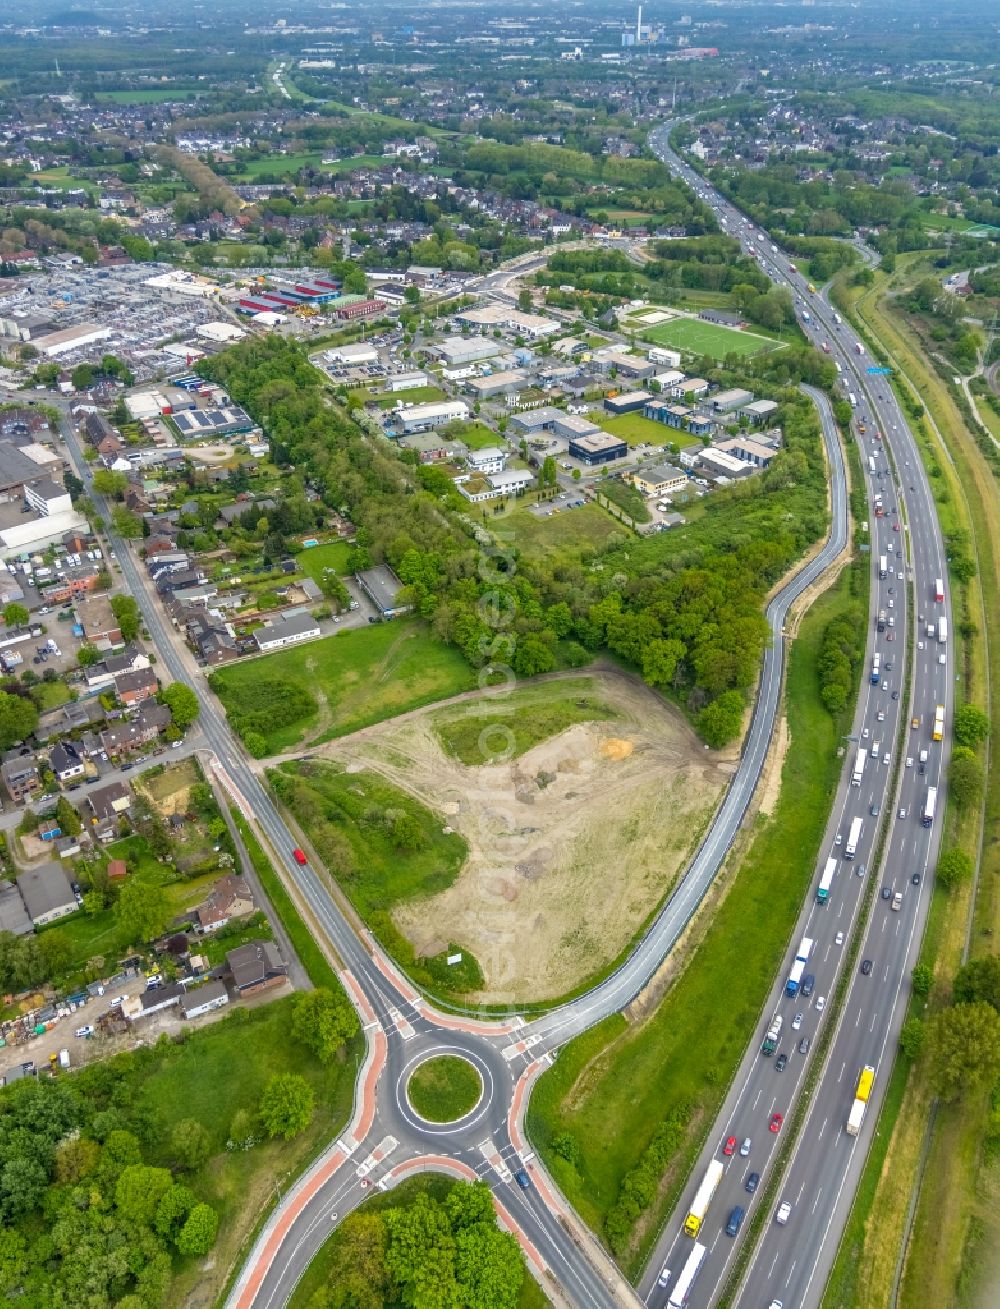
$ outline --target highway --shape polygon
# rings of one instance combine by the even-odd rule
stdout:
[[[650,1261],[639,1292],[650,1305],[666,1305],[670,1291],[656,1284],[661,1269],[670,1268],[673,1285],[693,1243],[680,1229],[710,1160],[721,1159],[726,1169],[698,1237],[709,1249],[688,1303],[693,1307],[715,1303],[742,1243],[725,1232],[735,1205],[750,1215],[769,1184],[783,1136],[768,1129],[772,1113],[790,1119],[808,1073],[818,1071],[818,1083],[790,1158],[784,1167],[775,1205],[786,1200],[792,1208],[784,1226],[771,1213],[740,1284],[736,1304],[755,1307],[776,1302],[801,1309],[818,1305],[846,1221],[892,1061],[909,994],[909,979],[926,919],[941,829],[940,806],[931,827],[921,823],[929,787],[942,788],[947,770],[954,676],[951,642],[928,636],[927,623],[950,618],[950,606],[934,601],[935,580],[947,578],[943,544],[930,490],[916,447],[887,382],[868,374],[853,334],[822,296],[812,293],[789,259],[668,148],[669,124],[650,137],[654,151],[701,195],[774,281],[791,287],[802,329],[840,365],[845,392],[853,391],[866,434],[859,438],[870,514],[872,586],[863,680],[840,781],[810,891],[753,1039],[684,1193]],[[875,1091],[858,1137],[844,1131],[861,1067],[876,1068]],[[803,971],[816,977],[810,996],[786,995],[786,980],[803,936],[814,942]],[[859,962],[871,961],[868,976],[854,965],[841,1012],[828,1007],[852,942],[860,935]],[[759,1052],[769,1022],[777,1013],[784,1021],[774,1058]],[[821,1070],[810,1069],[810,1054],[825,1025],[835,1025]],[[815,889],[830,858],[836,868],[828,901],[820,905]],[[936,704],[946,706],[946,736],[940,744],[930,740]],[[855,856],[846,858],[848,833],[855,818],[864,824]],[[866,754],[858,786],[852,783],[859,752]],[[759,1190],[747,1192],[749,1174],[758,1174]],[[728,1137],[736,1137],[736,1153],[722,1153]],[[876,653],[881,663],[876,686],[871,671]],[[883,894],[903,897],[897,912]],[[875,868],[879,841],[884,839],[884,855]],[[776,1069],[781,1053],[788,1058],[784,1072]],[[879,577],[881,555],[886,556],[886,577]],[[870,881],[880,878],[869,907]],[[745,1138],[751,1140],[748,1155],[739,1153]]]

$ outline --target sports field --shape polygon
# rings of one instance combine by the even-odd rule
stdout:
[[[771,339],[748,332],[727,328],[694,318],[676,318],[670,322],[645,329],[640,333],[645,340],[690,354],[710,356],[721,361],[730,353],[749,356],[774,347],[776,343]]]

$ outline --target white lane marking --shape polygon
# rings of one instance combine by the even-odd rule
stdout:
[[[826,1128],[829,1122],[829,1117],[824,1119],[817,1137],[817,1141],[821,1140],[826,1130]]]

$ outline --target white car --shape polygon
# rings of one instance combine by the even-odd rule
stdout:
[[[924,646],[924,641],[919,639],[918,644],[918,649],[922,651],[925,647]]]
[[[877,719],[880,723],[885,720],[885,713],[883,710],[879,710],[877,715]]]
[[[671,1269],[665,1265],[664,1265],[659,1274],[657,1281],[657,1285],[662,1288],[667,1286],[671,1277]]]
[[[844,942],[844,935],[843,931],[837,931],[835,938],[835,944],[838,946],[842,946]]]
[[[825,996],[818,996],[814,1006],[817,1012],[822,1012],[825,1007]]]
[[[913,757],[906,757],[905,764],[906,768],[911,768],[913,765]]]
[[[947,655],[943,652],[938,655],[938,659],[937,661],[939,665],[944,666],[947,662]]]
[[[862,739],[868,740],[870,736],[870,731],[867,727],[862,730]]]
[[[837,833],[835,840],[835,845],[838,846],[842,845],[843,837],[842,833]]]
[[[90,1037],[94,1034],[95,1028],[91,1025],[86,1025],[75,1030],[75,1036],[78,1038],[85,1039]]]
[[[792,1207],[790,1202],[784,1201],[779,1205],[776,1215],[776,1221],[778,1225],[786,1225],[790,1215]]]
[[[793,1030],[798,1030],[801,1028],[804,1016],[802,1012],[797,1012],[794,1016],[791,1026]]]

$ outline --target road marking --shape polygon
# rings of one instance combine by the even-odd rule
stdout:
[[[512,1179],[511,1171],[504,1162],[492,1139],[488,1138],[477,1146],[488,1165],[494,1169],[504,1182],[509,1183]]]
[[[398,1147],[398,1142],[393,1136],[386,1136],[371,1152],[356,1170],[356,1176],[360,1179],[364,1179]]]
[[[815,1213],[817,1206],[818,1206],[823,1189],[824,1188],[820,1187],[816,1194],[816,1198],[812,1207],[811,1213]]]
[[[416,1035],[415,1030],[408,1020],[404,1018],[398,1009],[394,1008],[390,1008],[388,1012],[389,1020],[402,1037],[403,1041],[409,1041]]]
[[[830,1118],[825,1118],[822,1124],[817,1138],[817,1142],[821,1140],[824,1134]]]
[[[786,1289],[789,1285],[796,1266],[797,1261],[793,1261],[790,1267],[789,1272],[788,1278],[786,1280],[785,1285]]]
[[[862,1015],[860,1007],[855,1021],[855,1026],[859,1026],[861,1018]]]
[[[775,1254],[774,1258],[768,1272],[769,1279],[773,1274],[780,1252]]]
[[[796,1197],[796,1204],[800,1203],[805,1187],[806,1183],[804,1180],[800,1187]]]

